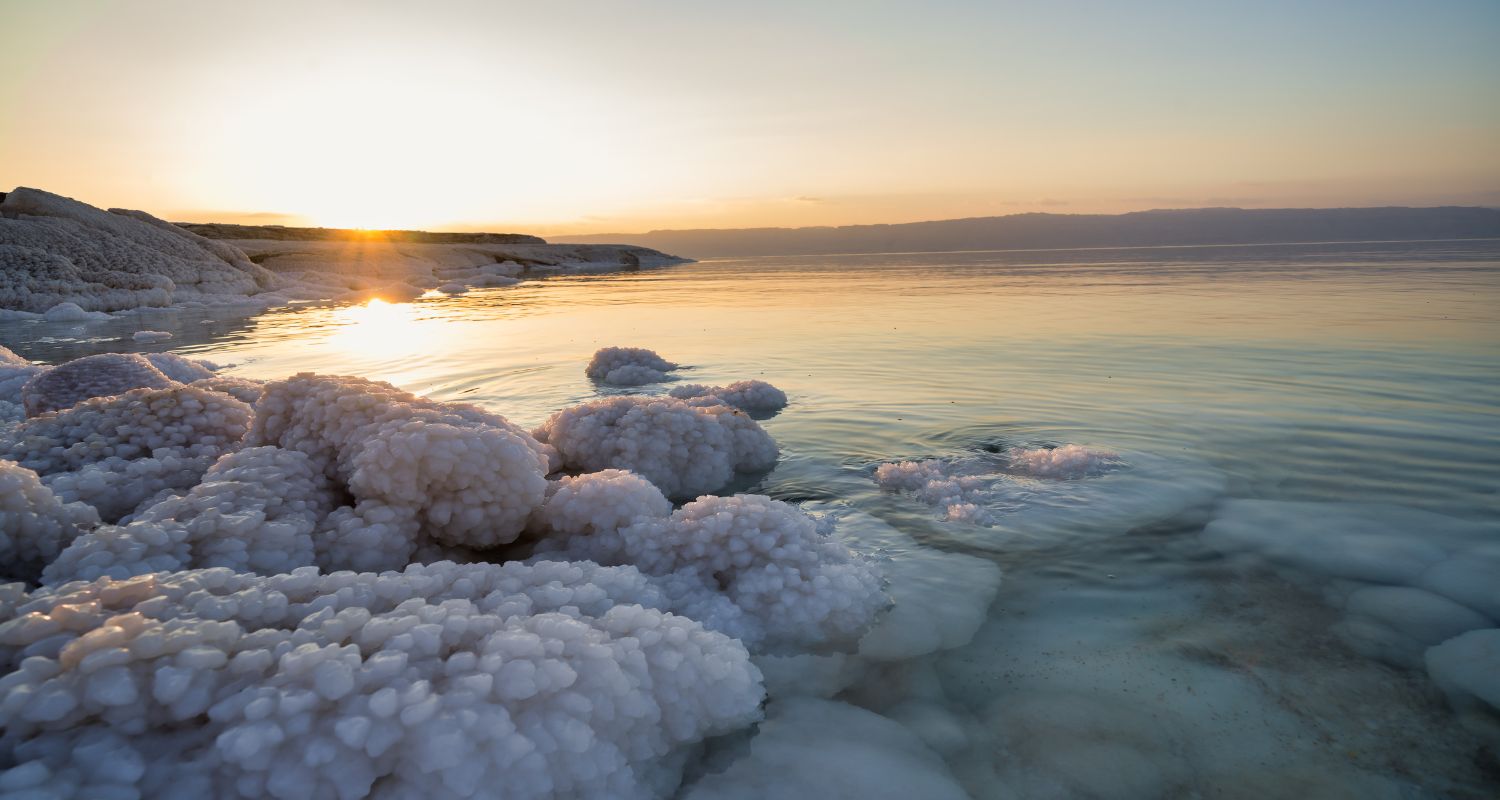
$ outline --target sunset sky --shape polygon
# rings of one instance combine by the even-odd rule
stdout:
[[[1097,212],[1193,206],[1500,205],[1500,3],[1495,0],[1236,2],[668,2],[104,2],[0,0],[0,191],[19,184],[52,190],[98,205],[134,207],[174,220],[572,233],[666,228],[895,222],[1028,211]]]

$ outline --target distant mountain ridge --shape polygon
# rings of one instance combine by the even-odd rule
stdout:
[[[629,243],[694,258],[775,255],[982,250],[1297,243],[1354,241],[1500,238],[1500,208],[1449,206],[1423,208],[1393,207],[1313,209],[1255,209],[1221,208],[1154,210],[1113,215],[1032,213],[911,223],[830,227],[661,230],[638,234],[615,233],[551,237],[555,243]]]

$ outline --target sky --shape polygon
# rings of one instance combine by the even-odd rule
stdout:
[[[172,220],[447,230],[516,230],[544,235],[677,228],[827,225],[894,222],[1031,212],[1086,213],[1210,206],[1500,205],[1500,0],[1140,0],[1136,2],[718,2],[711,0],[448,2],[0,0],[0,191],[19,185],[47,189],[104,207],[139,208]]]

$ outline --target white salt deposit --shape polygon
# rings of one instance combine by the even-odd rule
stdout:
[[[176,386],[164,389],[135,389],[123,394],[89,399],[65,410],[37,415],[0,434],[0,456],[33,470],[66,502],[83,501],[95,507],[104,521],[114,521],[135,509],[140,503],[166,489],[186,489],[198,483],[217,457],[237,446],[249,426],[250,407],[224,394],[194,387]]]
[[[407,563],[422,536],[451,546],[485,548],[514,541],[545,495],[552,451],[501,417],[472,406],[438,403],[403,392],[387,384],[357,379],[302,374],[264,385],[245,446],[270,445],[306,452],[321,470],[355,501],[328,518],[338,562],[359,569],[397,569]]]
[[[21,398],[29,417],[46,412],[68,409],[89,398],[115,396],[136,388],[167,388],[177,384],[142,355],[109,353],[80,358],[36,374],[22,387]]]
[[[771,650],[851,649],[887,603],[879,571],[795,507],[759,496],[703,497],[670,514],[670,505],[653,485],[629,473],[613,470],[564,480],[538,515],[547,538],[537,547],[541,557],[563,556],[611,565],[632,565],[647,574],[681,582],[680,589],[723,593],[749,620],[726,619],[739,638],[756,647]]]
[[[109,314],[102,312],[94,312],[86,311],[77,304],[72,302],[63,302],[53,306],[42,313],[42,318],[48,322],[75,322],[106,321],[112,318]]]
[[[674,387],[668,392],[671,397],[686,400],[711,399],[716,404],[730,406],[749,413],[766,414],[784,409],[788,401],[786,394],[771,384],[758,380],[746,380],[732,383],[727,386],[709,386],[701,384],[685,384]]]
[[[590,472],[611,469],[628,469],[651,481],[669,497],[683,499],[718,490],[730,482],[737,472],[755,472],[773,467],[779,454],[774,442],[756,422],[737,410],[723,406],[695,407],[674,398],[619,396],[587,402],[553,414],[535,433],[537,439],[558,449],[564,469]]]
[[[882,489],[907,495],[935,510],[944,521],[995,529],[1004,535],[973,536],[973,545],[1005,550],[1083,533],[1123,533],[1135,527],[1171,518],[1190,510],[1207,508],[1224,488],[1224,477],[1218,470],[1190,459],[1162,457],[1147,453],[1119,453],[1070,445],[1056,448],[1018,449],[999,454],[883,463],[876,467],[873,478]]]
[[[1358,652],[1393,664],[1420,669],[1427,649],[1466,632],[1500,625],[1500,522],[1459,519],[1422,510],[1384,505],[1233,500],[1223,503],[1201,537],[1207,545],[1250,566],[1271,565],[1293,580],[1314,584],[1345,617],[1335,628]]]
[[[95,319],[86,313],[147,306],[162,306],[178,301],[247,296],[272,287],[276,278],[229,245],[205,239],[140,212],[102,210],[51,193],[22,187],[6,193],[0,209],[0,307],[41,312],[51,321]]]
[[[652,350],[632,347],[607,347],[597,351],[584,371],[589,378],[603,383],[620,386],[633,386],[659,382],[667,379],[667,373],[676,369],[680,366],[665,360]]]
[[[149,343],[163,341],[173,338],[173,334],[169,332],[149,330],[142,330],[136,332],[132,335],[132,339],[137,342],[144,343]]]
[[[43,568],[78,536],[96,526],[99,521],[97,510],[80,502],[64,503],[48,488],[42,484],[36,473],[10,461],[0,459],[0,578],[10,580],[35,581]]]
[[[964,800],[970,797],[951,775],[942,759],[905,726],[875,713],[846,703],[804,697],[775,701],[767,709],[767,718],[749,744],[749,753],[722,772],[705,777],[687,790],[683,800],[758,800],[771,797],[780,800]]]
[[[317,798],[380,796],[465,797],[500,786],[508,797],[644,798],[676,784],[680,750],[707,737],[745,727],[759,717],[760,677],[739,642],[654,608],[661,594],[635,570],[563,563],[457,565],[445,563],[382,575],[345,573],[319,575],[311,568],[265,578],[222,569],[146,575],[123,582],[77,583],[6,598],[10,619],[0,630],[0,657],[13,671],[0,681],[0,717],[15,765],[0,780],[18,786],[46,784],[60,796],[244,797]],[[82,752],[99,759],[92,767],[78,762]]]

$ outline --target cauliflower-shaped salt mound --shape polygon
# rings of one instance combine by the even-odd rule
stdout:
[[[319,376],[305,373],[264,386],[246,446],[271,445],[307,453],[320,470],[354,498],[354,506],[340,509],[326,521],[332,534],[344,542],[351,558],[364,550],[371,560],[352,565],[359,569],[390,569],[404,567],[423,534],[451,546],[486,548],[514,541],[545,496],[551,451],[502,417],[471,406],[439,403],[404,392],[390,385],[351,377]]]
[[[1099,474],[1120,464],[1120,457],[1116,453],[1075,444],[1069,444],[1058,447],[1007,451],[1011,471],[1035,477],[1055,479],[1077,479]]]
[[[225,243],[206,239],[138,211],[106,211],[51,193],[22,187],[10,192],[0,202],[0,307],[42,312],[64,303],[76,305],[79,312],[68,311],[70,319],[81,313],[166,305],[187,300],[240,298],[272,287],[277,281],[270,271],[250,262],[244,253]]]
[[[217,369],[216,365],[209,361],[188,358],[171,353],[157,353],[143,354],[143,357],[170,379],[182,383],[190,383],[212,377]]]
[[[671,389],[668,394],[672,397],[685,400],[711,398],[719,404],[730,406],[749,413],[767,414],[781,410],[787,405],[788,400],[785,393],[771,384],[761,380],[746,380],[732,383],[727,386],[708,386],[701,384],[683,384]]]
[[[633,386],[659,382],[666,379],[666,373],[677,369],[679,365],[667,361],[651,350],[643,348],[623,347],[606,347],[597,351],[586,368],[586,375],[590,378],[603,383],[620,386]]]
[[[629,564],[652,576],[688,582],[676,594],[688,597],[690,585],[725,594],[749,620],[726,619],[746,642],[770,650],[849,650],[887,604],[879,571],[794,506],[762,496],[704,497],[667,516],[661,495],[640,479],[618,470],[576,477],[557,491],[538,515],[552,535],[537,547],[543,558],[553,552],[606,564]]]
[[[146,508],[127,525],[105,527],[76,539],[45,571],[44,582],[51,584],[108,577],[120,579],[150,572],[226,566],[237,571],[272,574],[317,564],[313,531],[337,503],[326,478],[303,453],[272,447],[254,447],[227,454],[204,474],[203,481],[183,496],[171,496]],[[323,564],[333,570],[339,564]]]
[[[563,563],[458,565],[442,563],[379,575],[305,570],[265,577],[214,569],[68,584],[17,597],[7,588],[10,621],[0,627],[0,661],[10,673],[0,679],[0,722],[11,765],[4,785],[62,787],[73,796],[344,798],[381,797],[640,798],[674,791],[686,747],[755,722],[764,692],[743,645],[683,617],[657,610],[663,594],[634,569]],[[116,769],[91,768],[77,753],[91,752]]]
[[[669,498],[688,498],[717,490],[731,481],[736,472],[753,472],[772,468],[779,454],[774,441],[753,419],[727,406],[696,407],[672,398],[631,396],[617,396],[584,403],[553,414],[536,432],[537,439],[555,447],[561,455],[564,469],[587,471],[627,468],[656,484]]]
[[[935,459],[931,460],[891,462],[879,465],[874,476],[876,483],[886,491],[909,493],[924,503],[943,511],[945,520],[981,525],[989,524],[991,518],[987,511],[976,502],[992,482],[981,476],[959,474],[946,462]]]
[[[614,469],[564,478],[550,486],[547,500],[534,517],[543,530],[564,533],[569,537],[600,534],[610,538],[618,531],[640,521],[664,519],[672,513],[672,505],[656,486],[632,472]],[[623,563],[624,551],[617,551],[615,555],[602,563]]]
[[[188,385],[230,395],[243,402],[253,405],[262,394],[263,386],[262,382],[232,376],[214,375],[214,376],[190,381]]]
[[[165,389],[137,389],[115,396],[88,399],[66,410],[38,415],[0,434],[0,458],[16,461],[41,475],[45,483],[66,502],[83,501],[95,507],[103,520],[112,522],[135,509],[144,500],[166,489],[186,489],[198,483],[207,469],[224,453],[237,447],[249,425],[250,407],[225,394],[192,387],[178,386]]]
[[[141,355],[109,353],[88,356],[70,361],[36,375],[22,390],[22,400],[29,417],[48,411],[68,409],[89,398],[114,396],[138,388],[166,388],[178,384]]]
[[[30,362],[4,347],[0,345],[0,402],[22,406],[22,390],[27,382],[48,368]]]
[[[49,488],[42,484],[36,473],[9,461],[0,460],[0,578],[10,580],[35,581],[44,566],[50,562],[77,537],[99,524],[98,514],[93,508],[82,503],[62,503]]]

